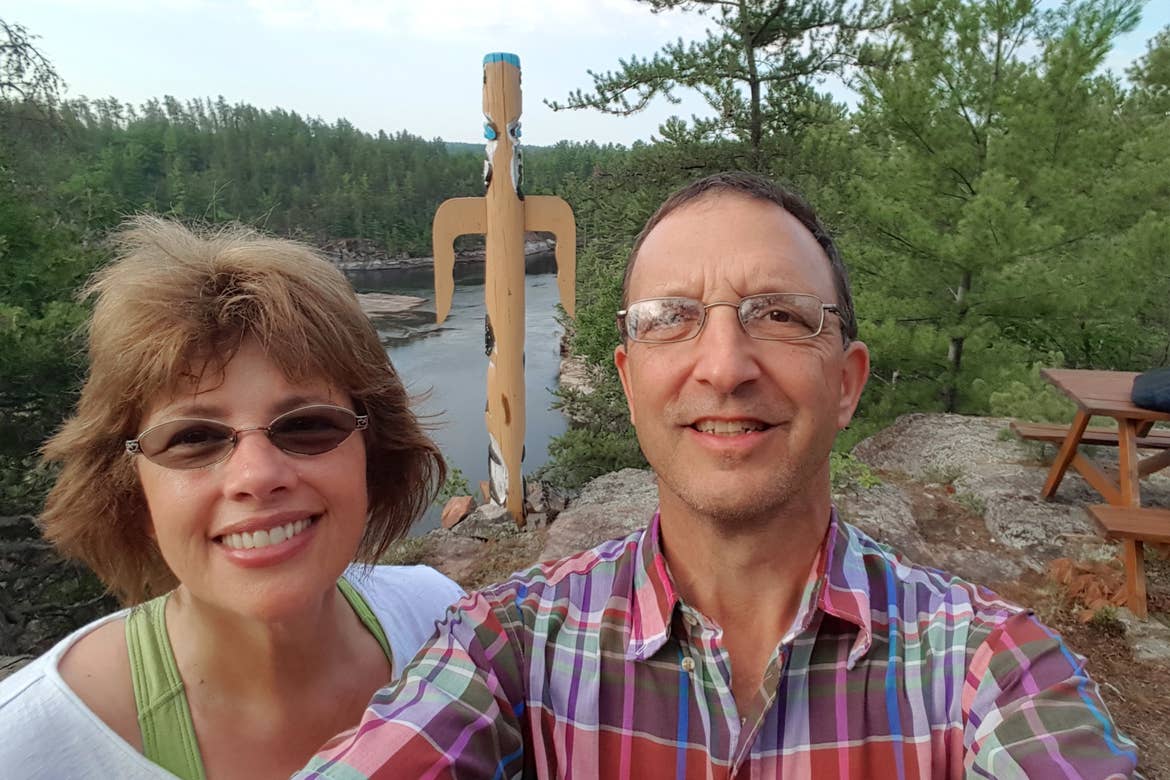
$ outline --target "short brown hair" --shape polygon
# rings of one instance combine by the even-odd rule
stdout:
[[[834,241],[811,207],[800,195],[756,174],[738,171],[713,174],[693,182],[670,195],[648,220],[636,238],[628,259],[622,283],[621,308],[627,308],[630,281],[638,254],[648,235],[663,219],[684,206],[710,195],[721,193],[737,194],[751,199],[772,202],[792,215],[813,235],[829,260],[838,297],[837,305],[841,314],[843,336],[846,343],[856,339],[858,330],[848,273]]]
[[[124,441],[136,436],[147,404],[199,370],[222,371],[245,337],[257,340],[290,380],[325,378],[346,392],[371,423],[365,435],[369,513],[357,560],[374,562],[430,504],[445,475],[445,462],[411,410],[410,399],[345,275],[315,250],[298,242],[270,237],[241,226],[195,229],[152,216],[132,218],[114,236],[118,259],[94,275],[81,295],[97,297],[88,332],[89,368],[75,414],[43,448],[44,459],[62,466],[41,518],[44,534],[64,556],[85,562],[124,603],[134,604],[175,587],[176,580],[147,531],[148,510],[131,458],[124,452]]]

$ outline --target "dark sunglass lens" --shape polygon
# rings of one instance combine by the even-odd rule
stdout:
[[[291,412],[273,421],[270,427],[270,436],[274,444],[285,451],[301,454],[320,454],[336,448],[352,433],[356,426],[356,416],[344,409],[327,407],[312,407]]]
[[[175,420],[153,428],[139,437],[139,443],[143,454],[153,462],[171,468],[197,468],[214,462],[231,450],[233,433],[230,427],[213,421],[193,420]]]

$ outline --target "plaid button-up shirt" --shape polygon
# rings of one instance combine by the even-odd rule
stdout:
[[[737,778],[1107,778],[1131,776],[1137,760],[1133,744],[1119,734],[1080,659],[1030,613],[973,584],[909,563],[834,515],[817,563],[811,569],[794,625],[773,653],[754,702],[740,713],[732,696],[730,663],[718,626],[679,599],[662,554],[657,516],[648,529],[563,560],[544,564],[464,599],[398,682],[376,694],[358,727],[332,740],[298,777],[359,778]]]

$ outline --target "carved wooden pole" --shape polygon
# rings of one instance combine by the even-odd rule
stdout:
[[[484,131],[486,140],[485,195],[479,198],[456,198],[443,202],[436,213],[433,228],[433,243],[437,322],[443,322],[449,312],[453,293],[454,239],[459,235],[477,233],[486,235],[485,301],[486,305],[486,350],[488,355],[486,421],[489,438],[489,470],[490,500],[506,506],[519,526],[524,524],[524,487],[521,469],[525,429],[524,342],[525,331],[524,242],[526,231],[552,232],[555,236],[558,285],[562,306],[571,317],[575,310],[575,222],[568,203],[554,196],[523,196],[520,145],[521,86],[519,58],[515,54],[493,53],[484,57],[483,93]]]

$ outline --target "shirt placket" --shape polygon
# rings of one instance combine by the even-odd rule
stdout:
[[[776,648],[770,658],[759,688],[753,699],[750,711],[740,719],[741,728],[729,776],[738,780],[757,777],[752,760],[753,751],[760,736],[761,730],[771,711],[776,705],[778,693],[785,666],[790,655],[788,648],[783,643]]]
[[[730,661],[720,642],[721,630],[690,607],[680,603],[682,631],[675,636],[680,636],[680,669],[690,677],[693,700],[706,731],[706,744],[711,766],[729,767],[740,738],[741,726],[730,683]]]

